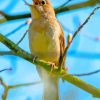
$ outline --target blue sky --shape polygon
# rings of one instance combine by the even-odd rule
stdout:
[[[92,71],[98,69],[100,69],[100,41],[93,40],[96,39],[94,38],[100,36],[100,27],[99,29],[100,23],[100,10],[98,10],[94,16],[91,19],[78,34],[70,47],[66,63],[66,65],[69,69],[69,73],[84,73]],[[0,69],[12,67],[13,69],[12,71],[8,71],[0,73],[0,77],[2,77],[7,84],[12,85],[22,83],[34,82],[40,80],[40,79],[34,65],[26,61],[21,58],[13,56],[0,56]],[[78,27],[81,22],[81,25],[84,21],[96,6],[94,7],[90,7],[88,8],[71,11],[57,15],[57,18],[62,25],[65,33],[65,38],[69,33],[73,34]],[[22,87],[10,90],[8,94],[7,100],[41,100],[43,92],[43,84],[39,84],[31,86],[23,87]],[[67,82],[62,83],[61,79],[59,82],[60,90],[60,96],[61,100],[66,100],[66,98],[68,98],[67,100],[100,100],[98,99],[93,97],[89,94],[73,85]],[[12,0],[0,0],[0,10],[1,10],[9,14],[18,14],[30,12],[30,9],[24,4],[22,0],[13,0],[13,3]],[[4,23],[5,24],[0,24],[0,33],[4,34],[5,35],[10,32],[16,28],[20,25],[26,22],[29,19],[22,19],[20,20],[12,21]],[[100,73],[94,75],[81,77],[80,78],[88,83],[100,88]],[[22,35],[23,35],[28,28],[28,24],[26,26],[16,32],[10,36],[8,38],[17,43]],[[29,52],[28,39],[27,35],[19,46],[23,48],[25,50]],[[54,7],[61,5],[61,3],[65,2],[67,0],[61,0],[57,2],[59,0],[52,0]],[[0,51],[6,50],[10,50],[2,44],[0,42]],[[0,99],[4,89],[0,84]],[[30,3],[31,3],[31,0],[26,0]],[[72,4],[76,2],[77,1],[69,3]],[[77,0],[78,3],[82,0]],[[9,4],[13,4],[10,7]]]

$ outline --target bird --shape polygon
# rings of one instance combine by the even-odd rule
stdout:
[[[64,58],[63,62],[60,64],[61,59],[63,55],[65,48],[65,42],[64,33],[62,27],[56,18],[55,12],[53,7],[50,1],[51,0],[34,0],[32,5],[27,3],[25,4],[29,5],[31,12],[32,21],[29,27],[28,31],[29,43],[29,47],[32,55],[38,57],[38,58],[48,62],[52,64],[52,65],[54,64],[58,66],[60,68],[64,68],[60,66],[65,66],[65,59],[67,58]],[[51,75],[42,67],[38,65],[37,64],[36,68],[38,72],[40,77],[42,80],[44,84],[43,96],[43,100],[58,100],[60,99],[59,94],[59,88],[58,83],[59,79],[58,78]]]

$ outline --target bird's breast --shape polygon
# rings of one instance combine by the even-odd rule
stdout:
[[[39,24],[37,21],[36,23],[32,23],[29,29],[29,37],[30,49],[32,54],[39,57],[41,59],[48,61],[54,62],[58,62],[60,54],[59,35],[57,32],[57,29],[53,26],[45,22],[41,22],[43,23],[39,22]]]

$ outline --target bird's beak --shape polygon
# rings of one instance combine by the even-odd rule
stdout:
[[[29,6],[31,11],[32,19],[37,19],[41,17],[40,11],[41,12],[44,10],[43,7],[38,5],[39,4],[39,0],[33,0],[33,5],[30,4],[24,0],[23,0],[25,4]]]

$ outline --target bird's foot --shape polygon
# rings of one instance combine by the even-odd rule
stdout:
[[[36,56],[33,56],[33,62],[34,64],[35,60],[40,59]]]
[[[47,62],[51,65],[51,68],[50,73],[54,72],[53,71],[58,69],[58,68],[55,63],[51,62]]]
[[[68,73],[68,68],[66,67],[60,67],[59,72],[61,73],[58,73],[62,76],[63,76],[67,75],[65,74]]]

